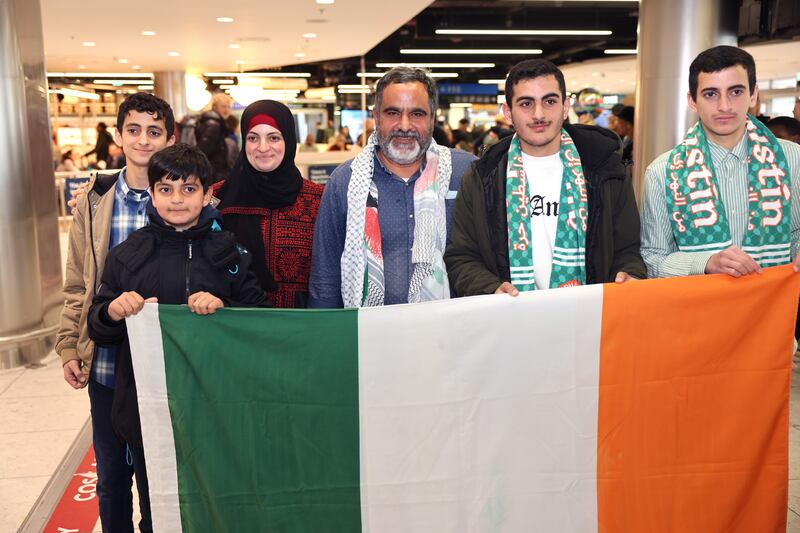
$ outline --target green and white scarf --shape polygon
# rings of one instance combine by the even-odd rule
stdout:
[[[732,245],[730,227],[723,200],[720,196],[718,183],[703,125],[699,122],[687,131],[684,139],[670,154],[666,176],[667,206],[671,217],[673,232],[679,250],[689,252],[719,252]],[[748,116],[745,134],[747,141],[748,167],[748,222],[741,249],[762,266],[786,264],[791,261],[791,192],[788,165],[781,146],[768,128],[752,116]]]
[[[585,236],[587,227],[588,209],[587,189],[579,155],[572,139],[563,128],[561,134],[560,156],[564,169],[559,204],[559,210],[550,281],[550,288],[584,285],[586,281],[585,256]],[[535,290],[534,263],[530,238],[531,233],[530,224],[531,211],[528,186],[518,136],[514,135],[510,146],[506,176],[506,197],[511,283],[521,291]]]

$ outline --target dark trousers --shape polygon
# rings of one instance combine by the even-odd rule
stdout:
[[[137,486],[139,494],[142,519],[140,523],[140,529],[143,533],[151,531],[149,496],[142,452],[139,448],[141,461],[137,461],[136,454],[129,458],[126,444],[118,438],[112,426],[111,413],[114,390],[98,383],[90,379],[88,389],[92,422],[93,440],[98,478],[97,489],[100,519],[104,533],[133,533],[132,480],[137,463],[141,464],[141,476],[137,471]]]
[[[149,488],[147,477],[144,453],[143,448],[138,448],[131,446],[130,451],[132,455],[134,472],[136,477],[137,490],[139,495],[139,505],[141,517],[139,524],[139,531],[142,533],[153,533],[150,507]]]

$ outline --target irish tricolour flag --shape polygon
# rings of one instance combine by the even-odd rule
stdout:
[[[793,333],[800,280],[787,266],[742,279],[708,276],[540,291],[513,298],[501,295],[359,310],[223,310],[211,317],[195,317],[184,308],[150,305],[129,323],[156,532],[335,532],[462,533],[466,532],[761,533],[785,531],[788,477],[788,414]]]

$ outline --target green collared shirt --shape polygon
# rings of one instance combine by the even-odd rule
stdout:
[[[680,252],[673,235],[672,224],[666,204],[666,177],[669,151],[656,158],[646,169],[641,221],[641,254],[646,264],[649,277],[666,277],[704,274],[707,262],[714,252]],[[748,186],[747,141],[744,135],[739,143],[730,151],[709,141],[709,147],[722,200],[729,222],[733,246],[742,247],[748,218]],[[780,139],[778,139],[788,162],[792,196],[791,207],[791,248],[792,258],[796,257],[800,238],[800,145]]]

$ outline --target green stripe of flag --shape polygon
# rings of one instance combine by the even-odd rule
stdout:
[[[159,305],[159,314],[163,340],[169,407],[174,433],[183,531],[252,531],[255,523],[264,531],[361,531],[360,495],[357,312],[345,310],[304,313],[301,320],[297,311],[281,310],[260,311],[222,309],[215,318],[214,336],[206,335],[208,318],[187,313],[183,307]]]

